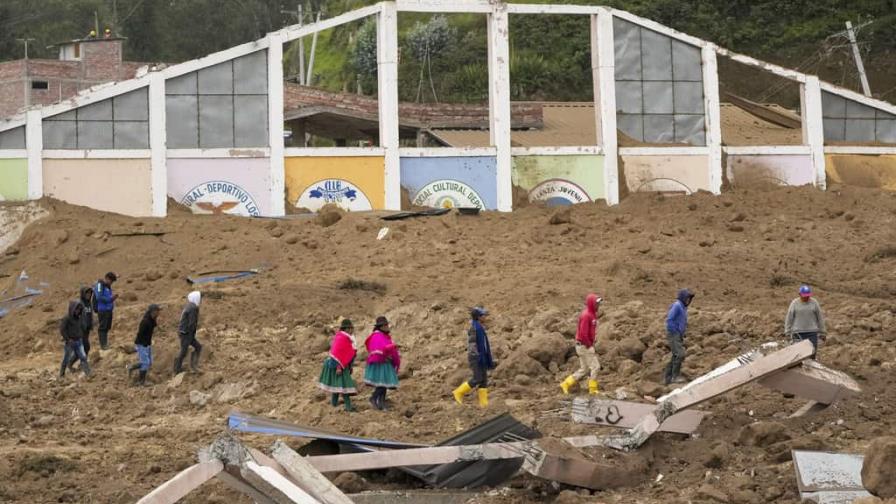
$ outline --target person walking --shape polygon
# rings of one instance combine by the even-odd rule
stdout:
[[[565,379],[560,386],[564,394],[569,394],[570,388],[577,384],[586,375],[590,375],[588,384],[589,394],[598,394],[598,384],[597,377],[601,368],[595,347],[599,316],[598,309],[604,298],[594,293],[590,293],[586,296],[584,309],[580,314],[577,328],[575,350],[579,360],[579,369]]]
[[[194,347],[190,357],[190,366],[193,372],[198,372],[198,364],[202,346],[196,338],[200,312],[199,307],[201,300],[201,293],[198,291],[192,291],[187,296],[187,303],[183,309],[178,329],[180,344],[180,351],[174,363],[174,373],[178,374],[182,372],[183,359],[185,358],[191,346]]]
[[[812,360],[816,358],[819,339],[826,341],[826,323],[820,305],[814,297],[810,285],[802,285],[799,289],[799,296],[791,302],[785,318],[785,333],[795,343],[805,340],[809,340],[813,346]]]
[[[152,346],[152,338],[155,330],[158,324],[158,317],[161,310],[160,306],[156,304],[150,304],[140,321],[135,342],[135,348],[139,362],[131,365],[127,369],[129,378],[132,377],[133,371],[139,370],[138,378],[135,384],[141,386],[146,386],[146,376],[153,363]]]
[[[467,351],[468,363],[472,371],[472,379],[463,383],[453,391],[453,397],[458,404],[462,404],[464,396],[474,389],[478,389],[479,406],[483,408],[488,407],[488,371],[495,368],[495,363],[493,359],[485,326],[489,313],[484,307],[476,307],[471,310],[471,324],[467,336]]]
[[[374,330],[365,341],[365,344],[368,354],[364,377],[364,383],[375,388],[369,402],[378,410],[386,410],[386,395],[388,389],[397,389],[399,384],[398,374],[400,367],[400,354],[398,348],[392,340],[390,324],[385,316],[378,316],[375,322]]]
[[[81,318],[83,314],[83,307],[80,301],[71,301],[68,307],[67,314],[60,320],[60,333],[62,337],[64,345],[64,352],[60,370],[59,379],[63,378],[71,360],[76,358],[80,360],[81,364],[81,369],[85,375],[90,376],[90,368],[83,347],[82,341],[83,331],[81,323]]]
[[[89,287],[81,287],[79,299],[82,306],[82,313],[80,319],[80,324],[82,331],[82,344],[85,355],[89,360],[90,343],[89,336],[94,324],[93,318],[94,304],[93,288]],[[74,366],[78,359],[71,359],[69,363],[69,370],[74,372]]]
[[[670,363],[665,367],[664,382],[667,385],[674,383],[683,383],[687,381],[681,375],[681,368],[686,356],[686,349],[684,341],[688,325],[688,308],[695,295],[687,288],[679,290],[676,299],[669,308],[666,320],[667,341],[671,351]]]
[[[324,362],[318,384],[321,389],[331,394],[331,403],[334,407],[338,406],[340,394],[342,395],[345,411],[355,411],[351,402],[351,396],[357,394],[356,384],[352,377],[353,364],[357,353],[355,345],[353,324],[351,320],[345,319],[340,323],[340,329],[334,336],[328,356]]]
[[[103,279],[98,280],[95,286],[94,292],[98,322],[98,335],[101,349],[105,350],[108,349],[108,334],[112,327],[114,306],[119,295],[112,293],[112,286],[117,280],[117,275],[112,272],[107,272]]]

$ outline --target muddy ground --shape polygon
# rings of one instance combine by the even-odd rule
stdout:
[[[787,419],[803,402],[752,384],[700,406],[711,414],[693,437],[657,434],[637,453],[650,467],[643,484],[593,494],[522,476],[476,502],[797,502],[790,448],[861,451],[877,436],[894,432],[896,403],[894,300],[896,293],[896,194],[874,189],[835,187],[825,193],[808,188],[742,189],[716,197],[704,193],[682,198],[635,194],[613,209],[597,203],[575,206],[567,219],[547,208],[529,207],[510,214],[452,215],[386,223],[373,214],[347,214],[334,223],[309,215],[278,221],[176,213],[164,220],[126,218],[49,201],[39,203],[50,214],[32,224],[0,258],[0,281],[9,286],[21,270],[51,287],[29,307],[15,311],[0,321],[0,502],[132,502],[196,460],[196,451],[224,429],[226,413],[234,409],[353,434],[427,443],[438,442],[506,410],[551,437],[603,431],[549,415],[563,404],[558,384],[576,365],[571,341],[583,297],[591,289],[604,294],[606,315],[599,333],[603,392],[637,398],[663,393],[657,381],[668,356],[661,321],[679,286],[695,290],[685,372],[694,377],[762,342],[781,338],[783,316],[801,281],[811,283],[828,318],[830,335],[819,360],[856,377],[865,391],[809,418]],[[404,357],[401,389],[390,396],[391,411],[371,411],[363,389],[354,415],[330,407],[315,385],[334,324],[342,317],[351,317],[363,339],[379,314],[387,314]],[[89,285],[109,269],[119,274],[119,302],[109,352],[92,351],[94,377],[56,380],[62,350],[56,324],[80,285]],[[206,347],[201,372],[172,380],[171,363],[177,348],[176,324],[188,287],[183,278],[194,271],[255,268],[263,268],[257,277],[203,287],[200,339]],[[493,375],[489,410],[453,404],[449,394],[467,375],[464,352],[467,307],[480,303],[491,309],[490,337],[499,365]],[[150,387],[138,388],[129,384],[123,367],[134,359],[132,345],[139,317],[150,301],[164,305]],[[417,483],[393,472],[339,477],[346,489],[413,488]],[[214,481],[188,497],[185,502],[249,502]],[[347,278],[383,284],[370,290],[338,287]],[[164,236],[109,236],[117,231],[168,231]],[[273,439],[246,435],[246,442],[265,449]],[[375,239],[384,225],[391,229],[384,240]]]

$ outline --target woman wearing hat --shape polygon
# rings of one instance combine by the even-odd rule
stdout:
[[[785,320],[785,334],[791,338],[795,344],[803,340],[809,340],[814,348],[812,358],[816,356],[819,336],[823,342],[826,338],[826,330],[824,317],[819,304],[812,296],[812,291],[809,285],[802,285],[799,290],[799,297],[793,300],[790,305]]]
[[[495,365],[491,352],[488,337],[483,324],[489,313],[484,307],[476,307],[471,310],[471,325],[468,331],[467,345],[468,351],[468,361],[473,375],[472,380],[466,381],[453,391],[453,397],[458,404],[462,404],[464,396],[477,387],[480,407],[484,408],[488,406],[488,370],[494,369]]]
[[[354,411],[351,402],[351,396],[357,394],[356,384],[351,375],[354,361],[356,355],[355,342],[353,335],[353,325],[351,320],[345,319],[340,323],[340,329],[333,338],[328,356],[325,361],[319,379],[319,388],[331,394],[331,405],[338,406],[340,393],[343,397],[345,411]]]
[[[365,343],[368,353],[367,364],[365,369],[364,380],[365,384],[376,387],[370,399],[371,404],[378,410],[386,410],[386,394],[388,389],[398,389],[398,373],[400,366],[400,355],[397,347],[391,339],[389,323],[385,316],[379,316],[376,320],[373,333],[366,339]]]

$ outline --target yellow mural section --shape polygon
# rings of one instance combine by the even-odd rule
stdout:
[[[352,157],[285,157],[285,180],[288,203],[297,208],[303,208],[316,211],[326,204],[334,204],[346,210],[353,211],[375,210],[384,208],[385,200],[385,162],[383,156],[356,156]]]
[[[862,155],[848,154],[846,155],[826,155],[826,172],[828,180],[828,184],[835,183],[862,187],[879,188],[896,192],[896,155]]]

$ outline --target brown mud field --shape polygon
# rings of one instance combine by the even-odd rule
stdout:
[[[599,335],[602,393],[637,400],[664,392],[658,381],[668,356],[663,328],[664,313],[679,287],[694,289],[685,373],[693,378],[763,342],[781,339],[783,316],[801,281],[811,283],[827,316],[830,336],[818,355],[821,362],[856,377],[864,391],[811,417],[786,418],[805,402],[752,384],[699,406],[709,414],[693,437],[658,433],[634,455],[647,471],[631,487],[591,493],[520,475],[500,489],[484,489],[475,502],[750,503],[798,501],[790,450],[796,448],[862,452],[875,437],[896,432],[896,311],[896,194],[880,190],[842,187],[820,192],[810,188],[738,189],[718,197],[705,194],[681,197],[635,194],[612,209],[601,203],[575,206],[567,213],[530,205],[511,214],[449,215],[386,223],[375,214],[326,213],[272,221],[175,213],[165,219],[134,219],[48,201],[39,202],[50,214],[28,225],[18,242],[0,254],[0,289],[10,286],[21,271],[50,287],[29,306],[0,319],[0,502],[130,503],[197,460],[196,452],[225,428],[226,414],[233,409],[351,434],[435,444],[506,410],[549,437],[608,432],[546,414],[562,406],[559,382],[577,366],[572,344],[577,315],[586,292],[599,291],[606,299]],[[388,412],[371,411],[364,388],[355,402],[360,411],[350,414],[331,407],[315,386],[334,326],[342,316],[353,319],[362,340],[380,313],[388,316],[403,354],[402,381]],[[119,273],[119,299],[108,352],[91,351],[94,377],[56,380],[62,347],[56,325],[79,286],[92,284],[106,270]],[[199,339],[205,346],[201,371],[172,380],[172,361],[177,349],[176,324],[189,287],[183,278],[194,272],[262,268],[258,276],[204,286]],[[488,330],[498,366],[491,379],[491,406],[483,412],[470,396],[462,408],[451,402],[450,391],[468,376],[465,353],[467,307],[482,303],[493,313]],[[150,302],[164,304],[149,387],[130,386],[124,368],[135,359],[132,344],[140,316]],[[332,475],[346,490],[418,488],[420,484],[396,472]],[[220,484],[210,481],[184,502],[249,502]],[[242,435],[246,443],[266,450],[273,438]],[[112,236],[129,231],[166,231],[163,236]],[[391,228],[384,240],[376,240],[381,227]]]

